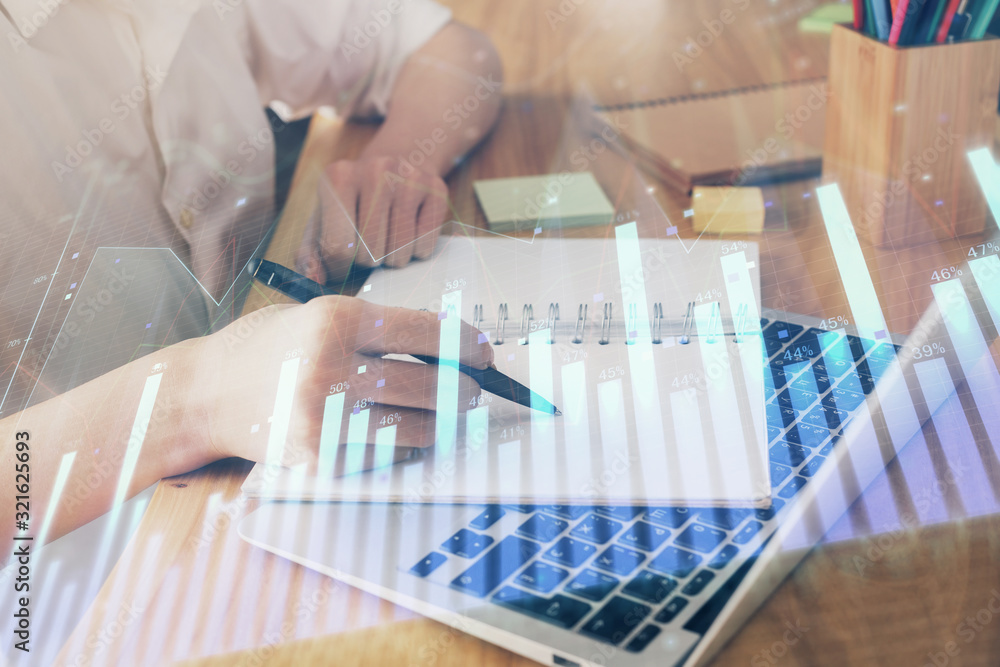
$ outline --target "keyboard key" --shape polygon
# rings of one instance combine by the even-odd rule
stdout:
[[[517,529],[517,534],[544,542],[548,542],[554,539],[569,526],[569,522],[554,518],[542,513],[537,513],[530,518]]]
[[[767,424],[767,439],[768,443],[774,442],[776,440],[782,435],[782,428],[780,428],[771,424]]]
[[[660,632],[660,628],[654,625],[650,624],[642,628],[630,642],[625,647],[626,651],[637,653],[641,652],[657,637]]]
[[[468,558],[472,558],[478,555],[494,542],[493,538],[485,535],[481,535],[472,531],[463,528],[441,545],[441,549],[462,557]]]
[[[646,510],[646,507],[636,506],[600,505],[594,506],[593,510],[598,513],[623,522],[627,522],[631,520],[636,516]]]
[[[754,510],[756,518],[761,521],[769,521],[783,506],[785,502],[777,498],[771,498],[771,506],[768,508],[762,508]]]
[[[766,423],[777,428],[783,428],[790,425],[796,421],[798,414],[793,408],[783,408],[776,402],[773,401],[766,404]]]
[[[835,341],[833,337],[827,337],[828,331],[820,328],[812,327],[806,330],[796,342],[798,344],[807,344],[813,346],[816,351],[821,352]],[[825,346],[822,341],[826,342]]]
[[[896,356],[895,346],[887,344],[881,344],[870,350],[865,360],[871,375],[875,378],[879,378],[887,371]]]
[[[771,487],[776,487],[782,483],[792,472],[788,467],[775,463],[771,462],[770,465]]]
[[[818,427],[803,423],[800,423],[789,429],[785,434],[783,439],[789,443],[814,448],[824,443],[830,436],[829,428],[825,425]]]
[[[507,509],[522,513],[530,513],[535,512],[536,506],[531,504],[505,504],[501,506],[506,509]]]
[[[804,327],[800,325],[792,323],[778,321],[774,321],[768,327],[764,329],[762,333],[765,338],[770,338],[787,342],[792,340],[802,332]]]
[[[643,518],[647,521],[662,526],[670,528],[677,528],[686,522],[693,514],[686,508],[652,508],[647,511]]]
[[[600,601],[619,585],[619,580],[610,576],[590,569],[586,569],[567,584],[565,591],[593,601]]]
[[[479,597],[484,597],[540,551],[541,547],[536,543],[511,535],[502,540],[494,546],[481,558],[451,582],[453,587]]]
[[[769,365],[770,373],[765,372],[764,383],[766,389],[770,389],[769,395],[773,395],[777,390],[781,390],[787,383],[792,374],[786,377],[783,367],[779,366],[773,366]]]
[[[560,595],[556,595],[549,599],[542,598],[521,590],[506,585],[491,600],[502,606],[550,623],[565,629],[570,629],[591,611],[591,606],[584,602]]]
[[[794,496],[807,482],[806,478],[795,476],[780,490],[778,495],[782,498],[788,499]]]
[[[613,644],[619,644],[652,610],[646,605],[618,596],[612,598],[580,628],[580,632],[593,638]]]
[[[636,567],[644,561],[646,557],[641,553],[616,545],[612,545],[603,552],[593,561],[592,566],[623,576],[630,574]]]
[[[790,407],[799,411],[805,410],[817,400],[818,394],[812,391],[805,391],[791,387],[778,394],[777,399],[778,404],[782,407]]]
[[[669,623],[688,605],[688,599],[678,596],[675,597],[656,615],[655,620],[660,623]]]
[[[830,388],[831,382],[825,373],[815,372],[815,366],[812,373],[807,372],[802,374],[791,383],[790,388],[815,394],[823,394]]]
[[[813,456],[807,463],[798,473],[806,477],[812,477],[819,469],[826,460],[824,457],[818,456]]]
[[[799,420],[801,412],[793,408],[785,407],[779,409],[781,422],[786,426],[789,426]]]
[[[762,523],[755,521],[750,521],[739,531],[733,536],[733,543],[742,545],[748,543],[763,527]]]
[[[437,552],[431,552],[430,554],[412,567],[409,571],[418,577],[425,577],[429,575],[441,565],[447,561],[447,557]]]
[[[488,505],[485,510],[470,522],[470,527],[482,531],[486,530],[507,513],[498,505]]]
[[[721,569],[727,565],[739,552],[739,548],[731,544],[726,544],[719,552],[709,563],[708,566],[714,569]]]
[[[713,580],[715,576],[714,572],[707,570],[701,570],[694,576],[682,590],[685,595],[694,596],[698,594]]]
[[[834,379],[842,377],[849,371],[855,367],[855,362],[843,359],[835,359],[828,357],[824,357],[822,364],[814,364],[814,369],[820,370],[829,377]]]
[[[750,514],[751,510],[747,509],[733,508],[705,508],[698,511],[697,520],[701,523],[707,524],[728,530],[733,529],[742,522],[744,518]]]
[[[598,544],[604,544],[611,540],[622,528],[622,524],[618,522],[593,514],[590,514],[571,531],[570,535]]]
[[[874,382],[871,377],[861,374],[852,374],[841,379],[835,387],[855,393],[870,394],[874,387]]]
[[[790,444],[784,441],[779,440],[776,444],[771,447],[769,451],[769,456],[770,460],[793,468],[797,467],[807,459],[811,455],[811,451],[798,445]]]
[[[689,548],[702,553],[708,553],[714,550],[720,543],[726,539],[727,534],[723,531],[708,527],[695,523],[690,526],[686,529],[677,537],[675,541],[678,545]]]
[[[785,341],[775,338],[770,338],[766,337],[762,340],[764,341],[767,357],[771,357],[778,353],[785,345]]]
[[[647,523],[642,521],[638,521],[621,535],[619,541],[623,544],[646,551],[654,551],[669,537],[670,533],[667,529]]]
[[[589,544],[566,537],[562,537],[558,542],[545,552],[543,558],[566,565],[573,568],[577,567],[587,560],[590,556],[596,552],[597,548]]]
[[[847,335],[846,337],[852,354],[855,361],[860,361],[865,354],[867,348],[861,338],[853,335]]]
[[[824,406],[835,408],[842,410],[851,411],[855,410],[866,398],[863,394],[850,391],[837,387],[829,394],[824,397],[822,402]]]
[[[539,508],[542,511],[568,519],[575,520],[590,510],[589,506],[571,505],[546,505]]]
[[[653,604],[660,604],[678,585],[676,580],[656,574],[647,570],[644,570],[631,579],[627,585],[623,588],[622,592],[637,598]]]
[[[800,418],[802,422],[819,428],[830,427],[836,427],[837,423],[830,424],[826,410],[824,406],[818,405],[811,409]]]
[[[516,579],[515,583],[542,593],[549,593],[568,576],[569,572],[540,561],[535,561],[522,571]]]
[[[683,578],[687,576],[702,562],[702,557],[694,553],[671,546],[670,545],[648,564],[650,568],[662,573],[678,578]]]

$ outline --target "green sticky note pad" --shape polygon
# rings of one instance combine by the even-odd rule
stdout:
[[[835,2],[821,5],[798,22],[798,29],[804,32],[810,32],[831,33],[834,23],[852,23],[854,15],[852,2]]]
[[[503,232],[514,231],[529,231],[536,228],[571,227],[608,224],[613,218],[614,208],[592,174],[588,172],[565,173],[538,176],[482,180],[474,182],[474,189],[491,230]]]

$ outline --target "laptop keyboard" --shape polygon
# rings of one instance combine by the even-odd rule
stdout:
[[[449,581],[451,587],[525,615],[637,653],[643,651],[665,627],[692,617],[742,564],[752,557],[775,529],[784,508],[821,468],[844,428],[900,348],[887,343],[872,343],[847,334],[849,354],[837,354],[846,348],[838,343],[822,350],[825,331],[791,322],[760,320],[771,373],[765,373],[766,410],[773,505],[765,509],[738,508],[535,505],[519,504],[491,505],[409,570],[415,576],[428,577],[452,558],[461,562],[460,573]],[[484,534],[502,520],[513,529],[501,537]]]

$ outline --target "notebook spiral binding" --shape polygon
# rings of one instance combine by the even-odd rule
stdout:
[[[712,302],[707,329],[710,333],[705,336],[705,342],[714,343],[719,336],[732,336],[735,343],[743,342],[749,329],[749,310],[746,304],[741,304],[733,318],[733,331],[718,333],[723,320],[719,302]],[[696,302],[688,302],[681,329],[676,342],[687,346],[696,335],[695,318]],[[533,304],[523,304],[517,345],[527,345],[529,340],[528,333],[541,329],[535,325]],[[664,309],[662,303],[653,303],[653,314],[650,322],[651,342],[657,345],[663,344]],[[598,345],[611,344],[614,308],[613,302],[604,302]],[[579,304],[571,342],[575,344],[583,344],[586,332],[588,315],[588,304]],[[629,304],[625,325],[625,344],[632,345],[638,340],[637,333],[639,318],[636,304]],[[553,302],[549,304],[544,328],[549,331],[548,344],[557,343],[556,326],[560,319],[560,303]],[[498,308],[494,345],[504,345],[506,323],[509,318],[509,308],[507,303],[501,303]],[[476,303],[473,312],[473,326],[480,330],[484,323],[483,306]]]

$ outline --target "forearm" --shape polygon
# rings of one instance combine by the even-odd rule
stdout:
[[[484,34],[457,23],[450,23],[410,58],[400,73],[395,84],[390,108],[381,128],[363,153],[363,157],[388,156],[401,159],[401,163],[430,170],[443,177],[453,165],[487,134],[497,119],[501,104],[502,67],[496,50]]]
[[[213,458],[194,391],[204,382],[197,376],[200,341],[192,341],[164,349],[123,366],[81,386],[0,421],[0,450],[2,461],[0,500],[5,508],[15,508],[16,495],[29,495],[29,534],[39,539],[47,513],[55,509],[44,540],[48,542],[105,513],[116,503],[132,496],[161,478],[188,471],[209,462]],[[18,493],[15,465],[23,465],[27,457],[30,494]],[[13,516],[0,523],[0,543],[9,544],[11,536],[17,533]],[[29,456],[18,458],[17,441],[26,442]],[[56,487],[61,465],[69,471],[64,483]]]

